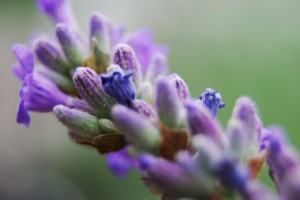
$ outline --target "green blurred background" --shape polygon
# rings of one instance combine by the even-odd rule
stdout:
[[[235,101],[241,95],[250,95],[256,102],[265,126],[272,124],[282,125],[287,131],[294,146],[300,147],[299,127],[300,95],[299,87],[300,81],[300,1],[296,0],[186,0],[153,0],[149,1],[141,0],[73,0],[73,6],[82,28],[88,31],[88,19],[92,11],[98,10],[109,16],[114,22],[125,24],[130,32],[142,26],[146,26],[152,29],[158,42],[168,45],[171,51],[169,60],[171,71],[180,74],[186,81],[190,88],[192,94],[195,98],[208,86],[220,91],[227,106],[219,112],[219,119],[225,127]],[[51,114],[32,114],[32,124],[28,129],[15,123],[15,112],[19,99],[18,92],[20,84],[10,71],[10,65],[15,62],[10,46],[16,42],[26,42],[33,30],[53,31],[49,20],[38,13],[33,0],[0,0],[0,60],[1,64],[0,83],[1,94],[0,117],[0,199],[139,199],[143,200],[160,199],[153,196],[142,186],[139,176],[135,173],[123,180],[119,180],[108,171],[103,158],[93,150],[73,144],[65,134],[66,130]],[[272,186],[265,171],[262,175],[262,180]]]

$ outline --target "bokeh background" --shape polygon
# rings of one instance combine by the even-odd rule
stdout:
[[[98,10],[107,15],[116,23],[126,25],[129,31],[133,31],[140,27],[148,27],[153,30],[156,40],[169,46],[171,51],[169,60],[171,71],[180,74],[186,81],[190,88],[192,95],[196,97],[208,86],[220,91],[227,106],[219,112],[219,118],[223,125],[226,125],[236,98],[242,95],[249,95],[256,101],[265,126],[276,124],[282,125],[289,134],[289,138],[295,146],[300,147],[299,125],[300,97],[300,1],[296,0],[185,0],[121,0],[73,0],[74,9],[82,28],[87,32],[89,15],[93,10]],[[0,61],[1,65],[0,86],[0,199],[99,199],[103,200],[114,199],[138,199],[145,200],[160,199],[153,196],[142,186],[139,176],[133,172],[125,180],[120,180],[110,174],[105,165],[104,159],[93,150],[73,144],[65,133],[66,129],[50,114],[32,114],[32,123],[29,129],[15,123],[15,113],[19,99],[18,92],[20,84],[10,71],[10,65],[16,61],[11,52],[11,45],[17,42],[25,43],[32,32],[36,30],[52,31],[52,25],[48,19],[37,12],[34,0],[0,0]],[[260,178],[272,188],[272,184],[268,180],[266,170]]]

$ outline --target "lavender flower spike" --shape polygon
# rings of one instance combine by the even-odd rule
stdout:
[[[141,81],[141,68],[134,51],[129,45],[125,44],[120,44],[116,46],[116,47],[113,54],[113,63],[118,65],[123,69],[125,73],[130,72],[134,73],[133,74],[133,81],[138,89]]]
[[[159,145],[160,145],[161,137],[160,133],[156,127],[146,118],[142,116],[134,111],[130,110],[124,106],[117,105],[112,108],[112,117],[117,127],[125,137],[128,141],[135,145],[139,148],[151,152],[157,152]]]
[[[70,0],[37,0],[37,4],[39,11],[47,15],[53,20],[54,24],[60,23],[64,23],[69,26],[73,30],[77,30],[79,29],[78,25],[71,8]]]
[[[221,129],[210,113],[203,107],[194,102],[186,102],[187,121],[190,132],[192,135],[201,134],[205,135],[211,138],[217,142],[221,147],[225,147],[227,142],[226,141],[224,136],[222,133]]]
[[[133,74],[132,73],[128,73],[124,75],[120,72],[118,71],[114,71],[114,72],[108,75],[101,75],[101,78],[104,89],[104,91],[116,100],[119,104],[130,106],[132,101],[136,98],[136,91],[134,86],[131,80],[131,78]]]
[[[214,117],[215,117],[219,109],[225,107],[225,103],[222,102],[222,100],[221,96],[219,92],[209,88],[208,88],[200,95],[199,99],[203,102],[203,104],[211,113]]]
[[[183,123],[184,123],[183,116],[184,115],[183,110],[183,106],[175,89],[169,82],[167,78],[162,78],[157,81],[156,90],[156,104],[158,112],[159,117],[162,123],[168,127],[171,128],[178,128],[182,127]]]
[[[178,74],[174,73],[168,76],[169,81],[174,88],[176,88],[176,90],[178,94],[180,100],[184,102],[188,100],[190,97],[189,90],[185,82],[184,81]]]
[[[53,107],[59,104],[65,105],[70,97],[61,92],[54,83],[49,80],[45,77],[36,73],[32,73],[26,77],[21,89],[20,93],[21,99],[17,113],[17,122],[23,124],[27,126],[30,124],[30,118],[28,113],[29,109],[31,111],[46,112],[52,111]]]
[[[80,43],[76,37],[75,34],[67,25],[61,23],[56,26],[56,34],[57,38],[63,49],[64,53],[68,60],[72,65],[73,68],[75,68],[82,65],[84,58],[84,51],[81,46]]]
[[[114,99],[107,94],[105,92],[102,85],[101,78],[91,69],[83,67],[78,67],[73,77],[73,80],[78,91],[81,97],[85,100],[97,111],[99,115],[103,117],[108,118],[110,117],[110,112],[112,107],[115,103]]]
[[[20,64],[15,64],[12,69],[13,73],[21,80],[24,80],[27,75],[33,72],[34,64],[34,56],[30,48],[25,45],[21,44],[15,44],[12,48],[12,50],[16,57],[19,63]]]

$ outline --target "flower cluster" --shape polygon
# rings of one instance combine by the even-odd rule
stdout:
[[[231,117],[225,130],[221,127],[216,118],[218,110],[225,106],[218,91],[208,88],[196,99],[191,97],[186,83],[178,74],[169,74],[167,59],[168,48],[154,43],[150,30],[144,29],[126,35],[123,26],[115,26],[103,15],[95,12],[90,19],[90,29],[88,38],[80,29],[73,14],[68,0],[37,0],[39,11],[48,16],[55,23],[55,35],[39,34],[34,36],[28,45],[15,44],[12,49],[18,61],[12,68],[13,72],[22,82],[20,93],[20,101],[17,113],[17,122],[29,126],[30,122],[29,111],[46,112],[53,112],[59,121],[67,127],[70,138],[75,142],[93,147],[106,156],[109,168],[119,177],[125,177],[132,168],[140,172],[144,184],[155,194],[161,195],[163,199],[225,200],[230,199],[260,200],[274,200],[279,198],[256,180],[265,162],[269,165],[269,173],[278,190],[280,199],[287,200],[298,199],[300,188],[300,163],[297,155],[288,142],[283,131],[277,127],[264,128],[253,102],[249,97],[241,97],[237,100]],[[35,64],[35,57],[39,60]]]

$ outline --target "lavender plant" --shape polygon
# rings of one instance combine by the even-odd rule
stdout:
[[[197,98],[191,97],[186,82],[178,74],[169,74],[167,60],[168,49],[164,46],[156,44],[150,31],[145,28],[127,35],[122,26],[115,26],[104,16],[99,13],[91,14],[89,38],[81,31],[74,16],[68,0],[37,0],[38,10],[49,17],[55,25],[55,35],[36,34],[27,45],[15,44],[12,49],[18,61],[12,68],[13,73],[23,82],[20,91],[20,101],[17,113],[17,122],[29,127],[30,121],[29,112],[52,112],[67,129],[70,137],[74,142],[94,148],[102,155],[106,156],[108,166],[116,176],[125,177],[131,169],[137,170],[141,175],[143,183],[153,193],[161,196],[163,200],[176,199],[217,200],[239,199],[250,200],[298,200],[300,195],[300,165],[298,156],[287,140],[283,130],[275,126],[265,128],[259,118],[254,102],[248,97],[239,97],[225,131],[216,118],[218,110],[225,106],[218,91],[208,88]],[[274,182],[279,194],[273,194],[256,179],[266,161],[269,168],[270,177]]]

